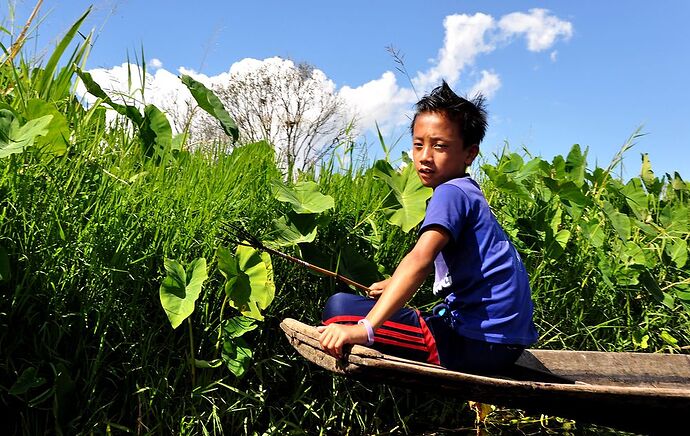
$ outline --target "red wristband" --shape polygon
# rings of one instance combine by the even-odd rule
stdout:
[[[365,345],[369,346],[373,344],[374,342],[374,332],[371,324],[369,320],[365,318],[358,320],[358,324],[364,326],[367,332],[367,342]]]

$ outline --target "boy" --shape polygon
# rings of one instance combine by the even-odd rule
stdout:
[[[477,183],[467,175],[466,170],[476,157],[486,130],[486,113],[481,95],[471,102],[456,95],[445,82],[416,104],[416,112],[411,124],[414,166],[423,185],[434,189],[416,245],[404,258],[389,279],[372,284],[369,298],[345,293],[336,294],[327,301],[323,316],[324,326],[319,326],[321,346],[330,354],[340,358],[344,344],[364,344],[394,355],[441,365],[450,369],[476,373],[496,373],[515,362],[525,347],[537,341],[537,333],[532,321],[532,305],[528,278],[519,256],[493,215]],[[423,316],[416,310],[403,307],[431,272],[435,265],[434,293],[446,300],[434,308],[433,315]]]

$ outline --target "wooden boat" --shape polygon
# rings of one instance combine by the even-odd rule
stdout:
[[[288,318],[281,323],[281,327],[295,349],[308,360],[334,373],[369,381],[389,382],[399,386],[413,386],[450,394],[463,399],[521,409],[534,414],[544,414],[574,419],[578,421],[608,426],[632,432],[668,434],[679,430],[690,410],[690,355],[670,354],[576,351],[526,350],[513,367],[505,373],[497,376],[485,376],[451,371],[435,365],[417,362],[383,354],[370,348],[355,345],[343,359],[337,359],[324,352],[320,346],[316,328]]]

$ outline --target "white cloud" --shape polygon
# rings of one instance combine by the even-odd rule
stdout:
[[[457,86],[468,71],[475,76],[474,65],[479,57],[510,45],[519,38],[525,37],[528,50],[538,52],[550,49],[559,41],[569,39],[574,32],[572,24],[553,15],[546,9],[532,9],[527,12],[515,12],[496,18],[481,12],[473,15],[459,14],[446,16],[443,23],[445,34],[443,44],[427,70],[413,73],[412,83],[420,96],[445,80],[453,87],[467,89],[467,86]],[[407,124],[414,104],[418,97],[413,89],[399,84],[394,73],[388,70],[377,78],[355,87],[344,86],[338,90],[336,84],[320,70],[315,70],[313,78],[325,89],[338,93],[349,106],[352,115],[358,115],[358,128],[359,132],[374,131],[377,122],[385,134]],[[182,113],[191,102],[191,95],[175,74],[164,69],[161,61],[154,58],[149,63],[155,70],[154,74],[146,73],[144,95],[145,101],[167,109],[169,114]],[[96,69],[90,71],[97,82],[111,94],[128,94],[136,96],[127,100],[130,104],[134,102],[142,103],[141,91],[142,87],[140,71],[137,66],[124,64],[110,69]],[[210,87],[216,84],[227,83],[231,76],[256,70],[268,64],[279,74],[280,70],[295,67],[292,61],[276,57],[261,60],[246,58],[232,64],[228,71],[212,76],[205,75],[185,67],[180,67],[177,73],[189,75]],[[490,70],[482,70],[480,79],[470,87],[469,95],[479,92],[491,99],[502,86],[499,74]],[[558,54],[558,50],[552,50],[549,56],[555,63]],[[81,84],[77,93],[84,96],[85,90]],[[132,76],[132,84],[128,87],[127,76]],[[90,103],[96,100],[92,97],[85,97]]]
[[[500,29],[506,36],[511,37],[517,35],[523,35],[526,37],[528,50],[536,52],[545,50],[550,48],[559,37],[567,40],[572,36],[573,30],[571,22],[561,20],[553,15],[549,15],[549,11],[545,9],[536,8],[530,10],[528,14],[520,12],[516,12],[503,16],[498,23]]]
[[[356,88],[345,86],[340,89],[339,94],[348,104],[351,109],[351,116],[357,116],[357,125],[360,130],[374,130],[377,122],[382,130],[387,131],[391,128],[404,123],[410,111],[412,104],[416,101],[416,97],[412,89],[399,87],[395,75],[391,71],[387,71],[379,78],[366,83]]]
[[[478,94],[482,94],[485,98],[490,99],[492,98],[501,86],[501,81],[499,75],[495,73],[484,70],[481,72],[482,76],[481,79],[474,85],[468,94],[471,97]]]
[[[444,45],[439,51],[435,66],[426,72],[419,72],[413,82],[421,92],[425,92],[438,85],[441,79],[445,79],[451,86],[455,84],[459,78],[461,71],[468,65],[472,64],[479,54],[490,52],[495,49],[495,45],[487,35],[495,26],[493,17],[480,13],[471,16],[463,14],[447,16],[444,21],[445,34]]]
[[[153,58],[149,61],[148,65],[155,69],[158,69],[163,67],[163,64],[161,60],[157,58]]]

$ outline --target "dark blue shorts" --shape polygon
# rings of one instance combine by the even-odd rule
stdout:
[[[524,350],[524,346],[519,345],[497,344],[470,339],[457,334],[451,325],[450,313],[441,304],[430,314],[422,314],[417,310],[405,307],[398,311],[375,332],[373,348],[385,353],[413,360],[438,364],[449,369],[480,374],[496,374],[513,364]],[[322,318],[324,324],[336,323],[353,324],[366,316],[376,303],[375,299],[347,293],[338,293],[329,298],[325,306]]]

